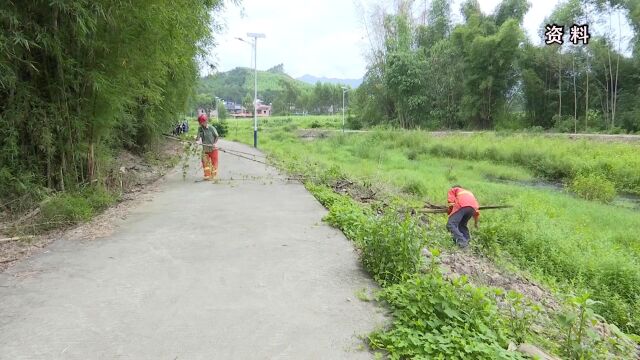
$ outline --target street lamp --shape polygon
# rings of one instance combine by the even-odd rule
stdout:
[[[342,93],[343,107],[342,105],[343,121],[342,131],[344,134],[345,130],[345,95],[349,90],[349,88],[343,87],[342,88]]]
[[[253,47],[254,57],[254,77],[255,75],[254,82],[254,148],[257,148],[257,38],[265,38],[265,34],[259,33],[247,33],[247,36],[253,38],[253,44],[252,42]],[[237,38],[238,40],[249,43],[248,42],[240,38]]]

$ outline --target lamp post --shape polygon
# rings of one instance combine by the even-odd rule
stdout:
[[[342,108],[343,118],[342,131],[344,134],[345,130],[345,95],[349,90],[348,88],[344,87],[342,87],[342,95],[343,104]]]
[[[257,148],[257,130],[258,132],[257,125],[257,42],[258,38],[265,38],[265,34],[259,33],[247,33],[247,37],[253,38],[253,43],[249,44],[253,45],[254,59],[254,110],[254,148]],[[236,38],[239,40],[244,42],[248,42],[240,38]]]

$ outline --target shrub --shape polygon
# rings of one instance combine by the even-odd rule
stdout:
[[[322,125],[318,120],[314,120],[310,125],[311,128],[321,128],[322,126]]]
[[[388,351],[391,359],[408,359],[412,358],[431,359],[521,359],[521,354],[504,349],[508,342],[506,324],[486,288],[477,288],[467,283],[464,277],[459,278],[451,283],[444,279],[439,272],[435,271],[425,275],[417,275],[402,283],[384,289],[379,298],[387,303],[394,312],[394,324],[392,328],[375,332],[368,337],[373,349],[383,349]]]
[[[359,130],[363,128],[364,126],[363,120],[357,117],[351,116],[346,119],[346,126],[348,129],[355,130]]]
[[[402,191],[405,193],[417,196],[424,196],[426,193],[426,186],[423,181],[419,180],[410,180],[402,187]]]
[[[422,263],[421,250],[425,236],[424,231],[410,216],[400,221],[395,213],[389,213],[379,219],[369,218],[358,234],[358,238],[362,245],[362,260],[365,267],[373,276],[376,281],[384,286],[400,282],[418,271]]]
[[[212,121],[211,125],[213,125],[216,129],[220,137],[226,137],[229,132],[229,126],[227,121],[223,119],[216,121]]]
[[[41,212],[46,222],[70,224],[88,220],[93,216],[94,212],[93,208],[88,200],[80,194],[67,193],[63,193],[52,198],[43,205]]]
[[[594,173],[584,175],[580,175],[576,176],[569,186],[570,190],[580,197],[589,200],[596,200],[607,203],[612,201],[617,195],[614,183],[610,181],[600,174]]]
[[[69,225],[90,220],[95,215],[100,211],[103,210],[115,202],[114,196],[99,186],[95,188],[92,187],[81,191],[64,193],[59,194],[51,198],[42,205],[41,212],[44,222],[43,230],[54,228],[61,224],[65,225]]]

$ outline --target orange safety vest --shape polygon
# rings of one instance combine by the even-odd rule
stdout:
[[[455,213],[464,207],[471,207],[475,209],[474,217],[478,218],[479,214],[479,205],[477,200],[474,195],[470,191],[457,187],[449,190],[448,195],[448,212],[449,216]]]

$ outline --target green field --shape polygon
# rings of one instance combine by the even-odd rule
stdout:
[[[423,132],[380,129],[367,133],[342,135],[338,132],[331,136],[311,141],[298,139],[295,129],[309,128],[312,123],[338,129],[341,125],[340,118],[301,118],[273,118],[260,122],[260,147],[287,168],[298,173],[313,174],[337,172],[366,185],[381,189],[396,202],[414,206],[424,201],[441,204],[446,202],[446,193],[451,184],[458,183],[474,192],[482,204],[512,204],[514,209],[482,213],[480,229],[474,234],[474,251],[511,264],[537,278],[558,294],[578,294],[588,291],[593,299],[602,303],[594,305],[596,312],[628,333],[640,334],[640,238],[634,230],[640,228],[640,209],[635,202],[627,206],[606,200],[587,200],[571,186],[577,177],[597,179],[586,183],[586,191],[598,192],[603,182],[613,184],[617,191],[638,194],[640,167],[639,146],[634,144],[604,143],[547,138],[533,135],[494,135],[433,137]],[[444,230],[445,216],[431,216],[426,243],[450,247],[450,237]],[[238,136],[232,131],[230,139],[251,144],[250,121],[239,122]],[[567,183],[567,188],[547,183],[543,180]]]

